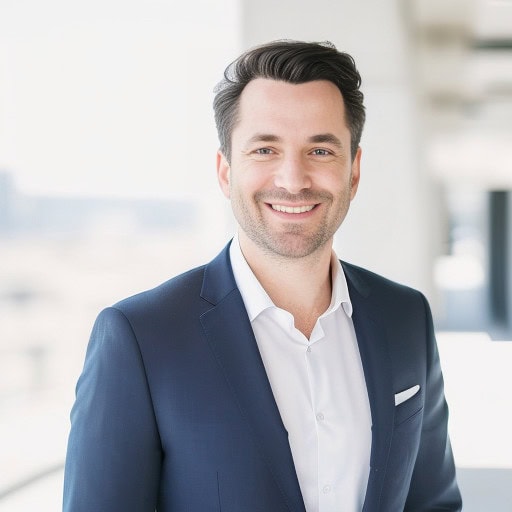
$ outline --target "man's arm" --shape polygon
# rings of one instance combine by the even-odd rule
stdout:
[[[115,510],[126,512],[154,512],[158,498],[161,458],[161,447],[143,362],[135,336],[126,317],[118,309],[108,308],[100,314],[94,326],[88,348],[83,371],[77,385],[76,400],[71,413],[71,431],[69,437],[65,471],[63,511],[68,512]]]
[[[430,309],[425,298],[423,298],[427,319],[427,375],[423,424],[419,449],[404,512],[462,511],[462,501],[456,481],[454,462],[447,430],[448,416],[448,408],[445,400],[443,380]]]

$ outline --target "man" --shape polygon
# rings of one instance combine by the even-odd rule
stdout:
[[[344,219],[359,184],[361,151],[359,144],[365,116],[358,72],[351,57],[328,44],[279,41],[250,50],[229,67],[217,89],[214,107],[220,142],[216,168],[221,189],[230,200],[239,228],[236,238],[213,261],[101,312],[94,327],[72,414],[64,490],[64,511],[256,512],[453,511],[462,509],[447,431],[447,410],[430,312],[424,297],[418,292],[336,259],[332,249],[333,235]]]

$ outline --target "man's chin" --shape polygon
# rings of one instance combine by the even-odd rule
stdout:
[[[272,239],[262,240],[260,239],[255,242],[270,256],[274,256],[283,259],[287,259],[294,260],[308,257],[322,249],[326,245],[327,241],[323,240],[306,238],[295,235],[283,234]]]

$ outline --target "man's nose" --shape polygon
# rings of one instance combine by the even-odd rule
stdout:
[[[307,164],[300,156],[288,156],[282,158],[278,165],[274,178],[274,183],[276,187],[285,189],[291,194],[296,194],[305,189],[311,187],[311,179]]]

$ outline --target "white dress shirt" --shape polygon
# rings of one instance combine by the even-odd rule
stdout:
[[[244,302],[283,423],[289,435],[289,442],[299,483],[307,512],[361,512],[368,482],[371,441],[371,415],[365,381],[352,319],[352,307],[343,270],[334,252],[331,259],[332,295],[330,306],[319,318],[308,340],[294,325],[294,318],[290,313],[275,306],[251,270],[241,251],[236,235],[230,248],[230,255],[234,276]]]

